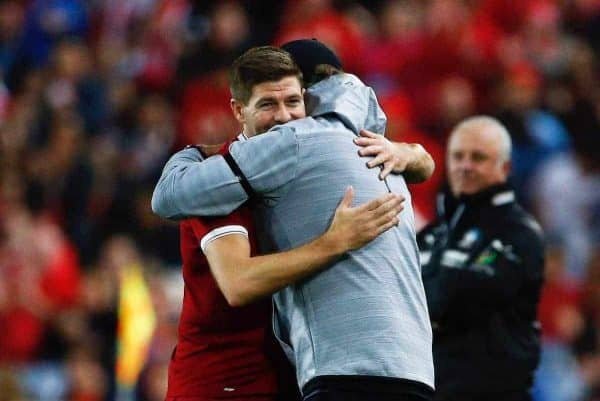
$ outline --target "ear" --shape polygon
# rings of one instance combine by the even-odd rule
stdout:
[[[230,107],[234,116],[239,123],[241,124],[245,124],[245,119],[243,111],[243,109],[245,106],[242,102],[231,97],[230,102]]]

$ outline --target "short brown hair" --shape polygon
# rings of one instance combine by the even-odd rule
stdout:
[[[329,64],[318,64],[315,68],[314,73],[310,82],[306,82],[306,86],[309,87],[329,77],[335,75],[342,74],[345,72],[341,69]]]
[[[302,74],[299,68],[293,60],[289,53],[279,48],[271,46],[262,46],[251,48],[234,61],[229,73],[230,87],[231,93],[233,98],[245,104],[249,101],[254,86],[264,82],[277,81],[285,77],[292,76],[297,77],[302,85]]]

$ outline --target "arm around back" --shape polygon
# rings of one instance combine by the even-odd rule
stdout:
[[[247,200],[247,195],[240,183],[238,178],[232,171],[222,156],[214,156],[204,159],[199,151],[194,148],[186,148],[173,155],[165,166],[153,193],[152,200],[152,210],[159,216],[169,219],[180,219],[191,216],[217,216],[229,214]]]
[[[221,216],[229,214],[243,204],[250,196],[255,194],[262,198],[278,199],[285,190],[287,184],[295,177],[298,158],[298,146],[294,131],[284,126],[278,126],[267,133],[242,141],[233,142],[229,150],[236,168],[240,170],[243,176],[239,176],[233,172],[232,167],[221,155],[212,156],[204,160],[197,149],[187,148],[173,155],[166,165],[153,193],[152,208],[155,213],[164,218],[171,219],[180,219],[192,216]],[[241,182],[243,178],[253,193],[248,193]]]
[[[321,270],[338,257],[348,251],[359,248],[398,223],[397,215],[403,208],[402,203],[405,199],[395,194],[388,194],[357,207],[351,207],[353,190],[349,189],[336,210],[332,223],[326,232],[311,242],[288,251],[268,255],[251,257],[251,251],[249,241],[245,235],[229,235],[216,239],[205,246],[204,251],[213,275],[223,294],[231,306],[242,306],[269,295],[297,281]]]

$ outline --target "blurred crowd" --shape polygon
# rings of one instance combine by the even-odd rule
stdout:
[[[444,145],[450,129],[463,118],[480,112],[497,116],[510,130],[514,144],[512,181],[522,202],[542,221],[549,242],[546,284],[540,307],[544,351],[534,390],[535,401],[600,401],[600,0],[289,0],[285,1],[97,0],[7,0],[0,2],[0,308],[0,401],[43,400],[96,401],[113,399],[119,270],[132,262],[143,266],[151,290],[158,323],[136,396],[140,400],[156,401],[164,399],[167,365],[175,340],[182,292],[177,225],[160,220],[149,210],[152,189],[168,156],[188,143],[217,144],[236,135],[239,128],[230,113],[227,70],[234,58],[252,45],[279,44],[295,38],[316,37],[335,48],[347,71],[357,74],[376,90],[388,118],[387,136],[393,140],[422,143],[436,159],[437,171],[429,183],[413,187],[415,207],[422,224],[435,214],[435,194],[444,184]]]

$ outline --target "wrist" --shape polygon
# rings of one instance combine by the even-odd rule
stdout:
[[[337,256],[342,254],[350,248],[344,246],[345,242],[336,232],[332,230],[328,230],[320,237],[319,244],[320,251],[329,256]]]
[[[400,142],[398,143],[394,143],[395,149],[394,156],[400,161],[404,160],[406,163],[396,163],[396,167],[394,169],[394,173],[404,173],[407,167],[412,165],[415,160],[415,153],[410,143]],[[403,166],[402,170],[400,166]]]

